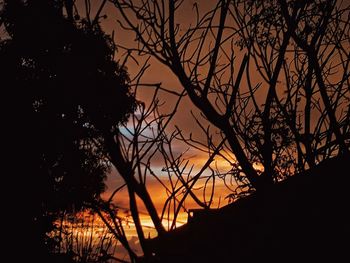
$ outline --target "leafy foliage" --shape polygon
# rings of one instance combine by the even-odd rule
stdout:
[[[17,181],[26,186],[26,203],[30,208],[30,219],[36,222],[36,227],[41,228],[38,232],[43,234],[50,229],[52,218],[58,210],[78,209],[87,203],[99,198],[99,194],[104,190],[104,180],[109,167],[108,157],[103,146],[103,135],[111,131],[122,122],[126,121],[128,114],[133,110],[135,101],[129,89],[129,78],[126,70],[114,61],[115,46],[112,38],[103,32],[97,19],[92,22],[87,19],[81,19],[77,13],[73,18],[64,14],[70,12],[69,5],[65,6],[63,1],[16,1],[4,1],[1,12],[1,22],[5,27],[7,37],[0,42],[0,69],[3,83],[7,83],[5,88],[11,91],[9,110],[16,124],[16,129],[25,135],[21,141],[18,160],[23,168],[18,174]]]

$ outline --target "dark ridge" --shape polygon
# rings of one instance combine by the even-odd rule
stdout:
[[[257,193],[237,201],[220,209],[200,214],[189,223],[162,237],[151,240],[150,245],[153,249],[156,259],[161,262],[304,262],[350,262],[349,250],[350,246],[349,184],[350,180],[349,167],[350,155],[330,159],[321,163],[313,169],[294,176],[274,186],[262,193]]]

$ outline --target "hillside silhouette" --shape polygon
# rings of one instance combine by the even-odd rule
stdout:
[[[239,200],[222,208],[195,215],[191,222],[171,232],[166,236],[154,239],[149,242],[159,262],[320,262],[348,262],[349,258],[348,252],[350,229],[349,203],[350,199],[348,186],[350,181],[348,166],[350,155],[330,159],[319,164],[316,168],[297,175],[271,187],[268,191],[257,193]],[[332,181],[328,180],[331,173]]]

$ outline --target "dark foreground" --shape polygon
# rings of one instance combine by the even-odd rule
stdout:
[[[151,240],[150,243],[158,262],[282,262],[350,262],[350,174],[349,170],[350,156],[344,156],[325,161],[311,171],[297,175],[273,187],[264,193],[257,193],[218,210],[212,211],[197,217],[190,223],[168,234],[164,237]]]

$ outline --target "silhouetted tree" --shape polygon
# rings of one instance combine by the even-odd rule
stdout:
[[[231,174],[239,186],[237,193],[245,193],[255,190],[261,190],[297,172],[310,168],[322,160],[338,154],[349,152],[349,79],[348,74],[349,8],[345,3],[334,1],[305,1],[301,4],[297,1],[234,1],[218,0],[205,11],[200,12],[199,4],[193,4],[194,19],[188,24],[180,22],[177,15],[183,7],[184,1],[142,1],[121,0],[113,2],[123,16],[123,28],[135,33],[139,45],[128,51],[137,50],[141,55],[153,57],[170,69],[180,82],[195,107],[199,109],[203,118],[197,122],[209,122],[219,134],[216,145],[225,140],[223,150],[234,155]],[[213,134],[208,129],[205,133],[209,139]]]
[[[125,181],[130,195],[137,195],[149,203],[146,183],[148,177],[154,177],[164,186],[167,196],[161,215],[147,209],[159,234],[164,234],[160,221],[173,215],[170,229],[175,228],[176,216],[182,208],[186,211],[185,200],[190,197],[201,207],[207,209],[212,207],[216,178],[220,178],[233,193],[229,197],[234,200],[255,191],[262,191],[294,174],[313,168],[323,160],[349,152],[350,135],[349,100],[349,5],[340,1],[252,1],[248,0],[238,1],[217,0],[201,9],[202,3],[194,4],[192,21],[184,22],[181,12],[189,7],[188,2],[171,0],[116,0],[111,2],[115,4],[121,16],[121,28],[135,34],[136,46],[125,46],[127,57],[135,54],[146,60],[134,82],[136,89],[142,88],[141,76],[147,68],[149,60],[155,59],[169,69],[179,81],[181,90],[171,89],[158,84],[146,84],[147,88],[154,85],[155,93],[149,106],[139,105],[138,114],[132,116],[132,120],[117,137],[118,146],[116,166]],[[169,123],[176,114],[179,103],[186,95],[201,114],[193,116],[204,136],[196,140],[192,135],[186,136],[180,126],[171,131]],[[186,152],[175,153],[174,141],[185,143],[189,148],[206,153],[208,157],[202,168],[195,172]],[[163,114],[161,107],[161,91],[177,98],[173,111]],[[145,239],[139,217],[137,204],[133,201],[132,208],[141,243]],[[167,176],[167,183],[161,180],[160,174],[151,165],[157,156],[165,166],[162,170]],[[233,168],[225,173],[215,165],[217,157],[223,160]],[[136,185],[136,191],[130,191],[129,185]],[[110,199],[121,189],[117,188]],[[199,190],[203,195],[202,199],[198,194]]]
[[[104,33],[99,24],[99,12],[94,19],[80,17],[72,1],[50,0],[36,0],[30,1],[13,0],[4,2],[1,11],[1,24],[6,28],[0,43],[0,70],[2,85],[11,95],[7,97],[11,105],[8,109],[17,129],[20,133],[16,159],[21,168],[15,171],[17,185],[22,185],[21,200],[27,212],[23,212],[23,218],[29,219],[28,235],[22,234],[33,247],[31,253],[37,253],[38,258],[45,256],[47,241],[46,234],[52,226],[52,222],[59,211],[79,209],[84,205],[96,201],[104,188],[104,179],[110,166],[104,142],[106,135],[112,134],[118,125],[126,120],[129,113],[133,111],[135,101],[129,89],[129,78],[125,69],[118,65],[114,60],[115,47],[112,38]],[[20,211],[22,205],[16,204],[13,200],[13,205]]]

